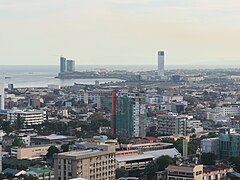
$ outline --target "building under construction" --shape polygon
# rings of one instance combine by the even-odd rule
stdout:
[[[125,139],[129,139],[135,137],[144,137],[146,136],[145,127],[146,115],[146,111],[145,98],[143,94],[139,93],[124,94],[112,92],[112,133],[117,135],[119,137]]]

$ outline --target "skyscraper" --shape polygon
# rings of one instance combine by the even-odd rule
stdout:
[[[0,84],[0,110],[4,110],[5,106],[5,95],[4,84]]]
[[[134,137],[145,137],[146,133],[145,132],[145,123],[146,115],[145,102],[145,98],[139,94],[135,95],[125,95],[117,94],[113,93],[112,107],[112,111],[113,117],[112,124],[113,128],[112,133],[115,134],[124,139],[128,139]]]
[[[67,67],[67,72],[74,72],[75,70],[75,61],[73,60],[67,60],[67,65],[66,63]]]
[[[158,76],[164,76],[164,51],[158,51]]]
[[[66,58],[61,56],[60,59],[60,73],[62,73],[66,72]]]

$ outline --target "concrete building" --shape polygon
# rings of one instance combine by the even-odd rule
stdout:
[[[114,179],[115,177],[115,146],[112,146],[108,145],[106,150],[97,150],[92,149],[80,151],[73,151],[62,153],[60,153],[56,155],[54,155],[54,161],[55,179],[58,180],[62,180],[74,178],[84,178],[90,180],[101,180]]]
[[[66,144],[70,142],[78,140],[77,139],[77,137],[73,136],[68,136],[52,134],[51,135],[43,136],[45,135],[41,136],[42,135],[36,136],[31,138],[31,144],[39,145],[50,144]]]
[[[121,152],[121,151],[116,153],[121,155],[117,155],[116,160],[117,168],[123,168],[127,170],[136,169],[145,169],[146,165],[161,156],[166,155],[167,155],[173,158],[176,156],[180,155],[180,154],[177,149],[173,148],[168,148],[170,149],[166,149],[151,151],[147,151],[140,154],[137,154],[137,152],[131,150],[128,155],[126,151],[124,151],[124,154],[120,154]]]
[[[212,153],[216,155],[217,156],[219,156],[220,150],[219,152],[220,148],[220,143],[219,138],[209,138],[201,140],[201,144],[202,152],[205,153]]]
[[[203,180],[203,165],[184,165],[180,166],[176,165],[170,165],[166,168],[167,174],[167,180],[187,180]]]
[[[66,72],[66,58],[61,56],[60,59],[60,73],[62,73]]]
[[[46,167],[42,167],[38,165],[30,167],[29,167],[27,172],[25,173],[29,176],[30,175],[37,178],[37,179],[42,180],[54,180],[54,170],[52,168]]]
[[[217,107],[215,108],[215,112],[216,114],[220,114],[224,117],[231,116],[235,116],[240,115],[240,106],[238,105],[229,105],[231,106],[223,107]]]
[[[35,110],[11,110],[7,112],[7,120],[13,122],[20,118],[25,122],[23,123],[27,126],[36,125],[42,124],[46,119],[46,113],[45,111]]]
[[[50,84],[48,86],[48,90],[55,90],[56,89],[57,90],[61,88],[60,85]]]
[[[164,76],[164,51],[158,51],[158,76],[162,76],[160,77]]]
[[[233,172],[233,168],[231,166],[222,164],[211,166],[207,166],[191,164],[182,164],[180,165],[170,165],[163,171],[157,172],[157,180],[167,179],[168,180],[213,180],[211,179],[218,180],[226,180],[228,179],[227,175],[232,172]]]
[[[22,147],[15,147],[11,148],[11,154],[17,157],[17,159],[27,159],[35,157],[39,157],[46,154],[48,152],[47,150],[49,149],[50,145],[45,145],[47,146],[36,146],[24,147],[26,148]]]
[[[19,142],[23,145],[30,146],[30,135],[24,133],[20,133],[18,136]]]
[[[0,84],[0,110],[4,110],[5,108],[5,89],[3,88],[5,88],[4,84]]]
[[[131,144],[123,144],[121,145],[121,149],[127,149],[138,150],[139,152],[154,151],[158,150],[169,149],[174,147],[172,143],[155,142],[153,143],[147,143]]]
[[[203,168],[203,180],[212,180],[210,179],[219,180],[224,180],[228,179],[227,176],[227,174],[234,171],[232,167],[228,165],[221,164],[219,165],[211,166],[207,166]]]
[[[165,135],[187,135],[187,117],[183,116],[167,115],[161,115],[157,117],[158,119],[158,123],[157,128],[158,126],[158,132]]]
[[[66,63],[67,71],[68,72],[74,72],[75,70],[75,61],[73,60],[68,60],[66,61],[67,65]]]

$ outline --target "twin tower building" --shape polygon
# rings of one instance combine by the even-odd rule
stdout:
[[[74,72],[75,70],[75,61],[73,60],[68,60],[64,57],[61,56],[60,59],[60,73],[70,72]]]

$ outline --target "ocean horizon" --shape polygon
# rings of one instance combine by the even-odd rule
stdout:
[[[59,65],[0,65],[0,83],[9,84],[14,84],[14,87],[46,87],[50,84],[54,84],[62,86],[67,86],[72,85],[77,82],[77,83],[88,84],[94,84],[96,79],[68,79],[63,80],[55,78],[59,71]],[[157,65],[76,65],[76,71],[89,71],[94,70],[98,68],[105,68],[109,70],[123,70],[136,72],[137,71],[150,71],[157,70]],[[213,69],[240,68],[240,66],[232,65],[224,66],[226,65],[166,65],[165,68],[166,70],[183,69],[187,70],[196,69]],[[119,79],[97,79],[100,83],[104,83],[114,81],[119,81]]]

